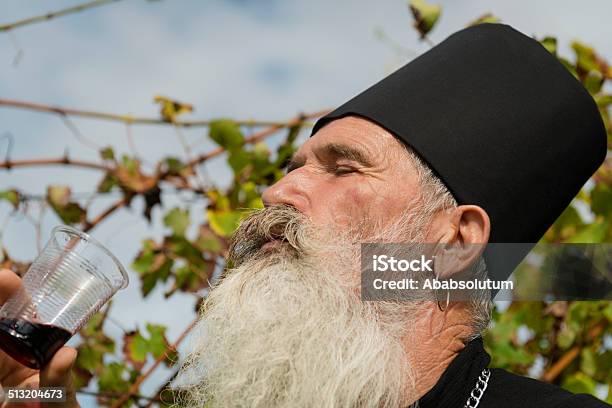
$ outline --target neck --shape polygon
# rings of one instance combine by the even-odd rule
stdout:
[[[411,361],[416,380],[415,385],[415,394],[418,399],[428,392],[438,381],[448,366],[465,346],[465,341],[470,335],[472,329],[467,322],[469,322],[464,304],[452,304],[443,312],[439,310],[437,305],[433,303],[416,322],[413,334],[404,341],[406,351]]]

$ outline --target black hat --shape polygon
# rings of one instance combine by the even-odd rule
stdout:
[[[473,204],[482,207],[489,215],[491,222],[490,243],[536,243],[564,210],[603,161],[607,151],[606,132],[596,104],[577,79],[537,41],[506,25],[498,24],[481,24],[461,30],[317,121],[311,135],[333,120],[348,115],[356,115],[369,119],[386,129],[412,148],[442,180],[459,204]],[[497,278],[506,279],[521,259],[523,255],[509,267],[507,261],[504,273],[494,273]]]

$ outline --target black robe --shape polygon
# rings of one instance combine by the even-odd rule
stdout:
[[[586,394],[573,394],[557,386],[510,373],[502,369],[493,368],[491,372],[487,388],[477,408],[603,408],[612,406]],[[435,386],[424,395],[419,401],[419,408],[462,408],[476,384],[480,373],[490,364],[490,357],[485,351],[482,339],[479,338],[470,342],[449,365]]]

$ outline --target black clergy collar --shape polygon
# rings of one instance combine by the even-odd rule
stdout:
[[[479,337],[467,343],[465,347],[455,358],[449,365],[433,388],[428,391],[419,401],[419,408],[451,408],[462,407],[467,400],[472,390],[476,384],[478,378],[483,369],[487,367],[490,361],[490,357],[485,351],[482,338]]]

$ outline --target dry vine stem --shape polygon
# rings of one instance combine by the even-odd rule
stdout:
[[[96,7],[120,1],[122,0],[95,0],[88,2],[56,11],[19,20],[12,23],[4,24],[0,25],[0,32],[4,32],[28,25],[48,21],[55,18],[79,12]]]
[[[205,127],[210,125],[211,120],[176,121],[172,122],[161,118],[151,118],[120,114],[93,111],[61,107],[30,102],[20,101],[0,98],[0,106],[9,107],[33,111],[56,114],[62,116],[71,116],[119,122],[127,124],[148,125],[168,125],[182,127]],[[290,126],[290,122],[258,120],[250,119],[233,121],[240,126],[267,127],[273,127],[278,129]],[[302,121],[311,118],[320,116],[330,110],[322,111],[322,112],[304,115]],[[308,123],[302,123],[305,125],[312,125]]]

